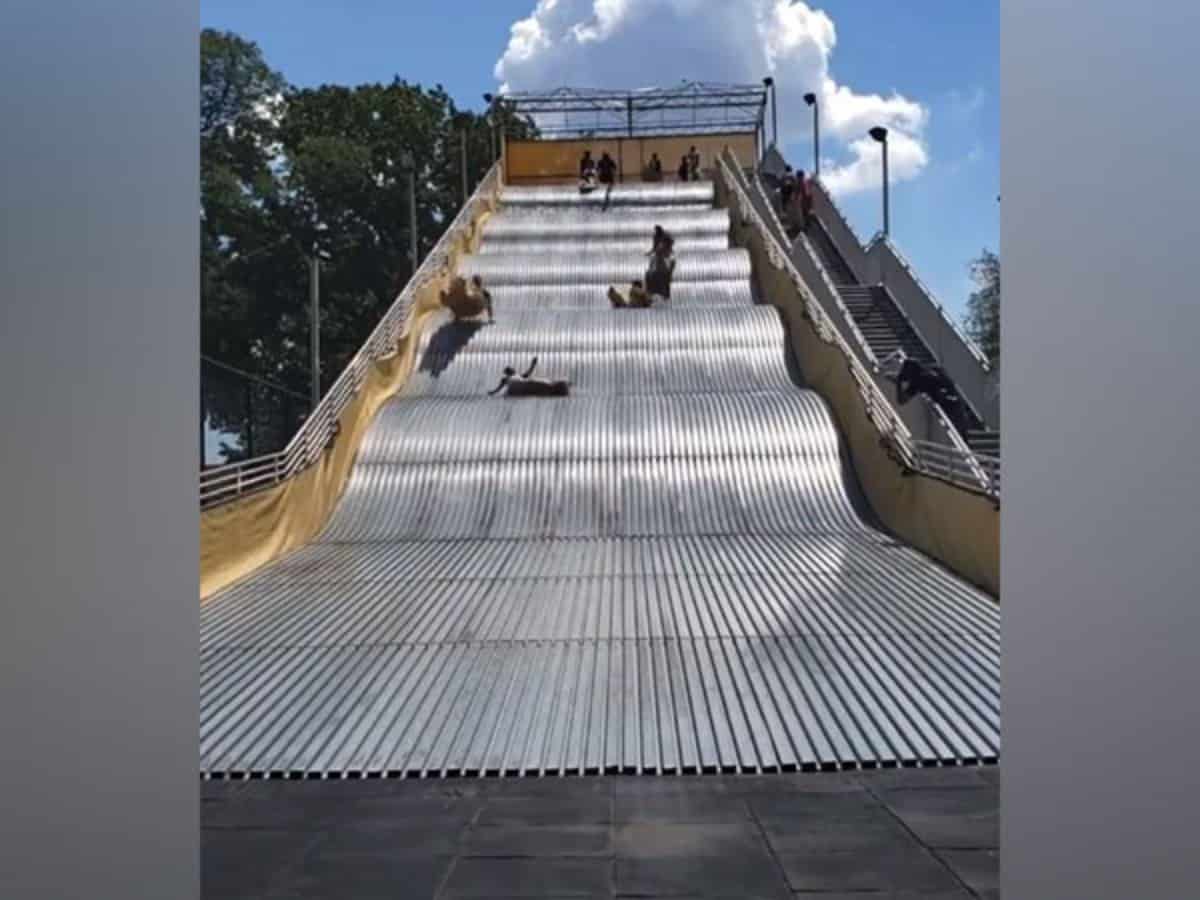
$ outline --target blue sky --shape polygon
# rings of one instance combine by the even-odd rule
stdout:
[[[440,0],[310,0],[302,4],[280,0],[202,0],[202,26],[231,30],[260,44],[268,62],[296,86],[390,81],[393,75],[428,86],[440,82],[462,107],[481,108],[483,92],[497,88],[496,65],[505,56],[504,77],[517,87],[592,86],[633,87],[681,80],[748,81],[767,73],[773,46],[785,154],[794,165],[811,168],[810,113],[800,97],[814,78],[825,77],[855,95],[846,99],[844,129],[822,125],[822,167],[845,165],[852,176],[855,140],[877,108],[881,121],[912,134],[921,164],[905,165],[904,146],[893,144],[892,237],[933,292],[958,319],[971,289],[967,265],[985,247],[999,251],[999,12],[996,0],[922,0],[906,3],[818,0],[771,22],[765,36],[746,23],[755,11],[782,15],[772,0],[602,0],[596,17],[594,0],[559,0],[538,13],[541,45],[531,54],[510,43],[511,26],[533,14],[536,0],[496,0],[459,5]],[[882,225],[879,187],[861,185],[838,196],[839,203],[862,238],[867,239]],[[594,34],[587,46],[571,44],[569,26],[585,22]],[[877,178],[873,158],[863,160],[862,170]],[[638,52],[648,35],[655,52]]]

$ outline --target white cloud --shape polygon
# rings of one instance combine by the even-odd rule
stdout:
[[[780,141],[793,157],[806,158],[812,118],[801,97],[813,90],[821,99],[823,178],[836,193],[850,193],[877,186],[880,181],[879,149],[864,133],[875,124],[889,127],[891,178],[901,181],[916,177],[929,162],[924,136],[929,114],[925,106],[897,94],[860,93],[832,78],[830,60],[838,40],[834,22],[826,12],[796,0],[727,0],[719,5],[708,0],[539,0],[530,16],[512,24],[509,44],[494,70],[502,91],[551,89],[565,86],[627,88],[667,85],[685,80],[754,83],[768,73],[776,79],[779,103]]]

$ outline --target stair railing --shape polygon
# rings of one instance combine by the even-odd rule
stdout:
[[[801,299],[804,311],[821,339],[838,347],[844,356],[870,419],[903,466],[911,470],[952,483],[963,488],[999,498],[998,460],[982,459],[968,450],[917,440],[883,394],[872,375],[862,363],[806,283],[787,252],[772,235],[772,230],[737,175],[741,169],[731,149],[726,148],[718,158],[718,168],[742,219],[752,224],[763,236],[763,243],[770,265],[786,272]]]

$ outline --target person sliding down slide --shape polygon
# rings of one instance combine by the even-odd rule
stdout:
[[[564,397],[569,395],[570,382],[564,379],[552,380],[530,378],[539,358],[535,356],[526,372],[519,376],[512,367],[506,367],[503,371],[503,377],[498,387],[487,394],[494,395],[507,388],[507,397]]]
[[[491,294],[483,287],[482,278],[478,274],[472,277],[469,284],[460,276],[455,275],[448,288],[441,292],[440,299],[443,306],[450,310],[456,321],[474,319],[486,311],[489,322],[494,322],[494,318]]]

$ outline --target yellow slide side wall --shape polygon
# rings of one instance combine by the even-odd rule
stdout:
[[[804,313],[804,300],[785,269],[772,267],[765,247],[766,235],[749,223],[743,223],[725,185],[717,179],[718,203],[731,209],[734,241],[751,253],[755,276],[765,297],[781,309],[788,326],[789,338],[807,383],[828,402],[846,442],[860,483],[875,513],[891,532],[994,596],[999,597],[1000,513],[994,500],[925,476],[908,472],[886,452],[841,348],[823,339]]]
[[[372,363],[358,392],[339,417],[340,432],[318,462],[276,486],[201,512],[200,530],[200,594],[202,603],[221,589],[314,539],[326,524],[343,491],[363,437],[380,408],[402,387],[414,368],[421,335],[440,307],[440,291],[446,286],[462,254],[475,250],[484,224],[498,199],[493,193],[479,216],[454,241],[448,256],[449,265],[415,292],[409,328],[401,337],[394,353]]]
[[[700,157],[702,171],[710,175],[716,159],[724,147],[730,146],[740,159],[754,159],[756,155],[755,134],[750,132],[719,135],[642,137],[626,138],[616,137],[579,140],[507,140],[505,146],[506,179],[508,183],[521,185],[561,183],[578,179],[579,161],[585,150],[591,150],[594,159],[599,160],[602,153],[607,152],[618,162],[621,178],[626,181],[640,182],[643,170],[652,153],[657,152],[663,164],[663,181],[677,181],[675,174],[682,156],[694,145]]]

